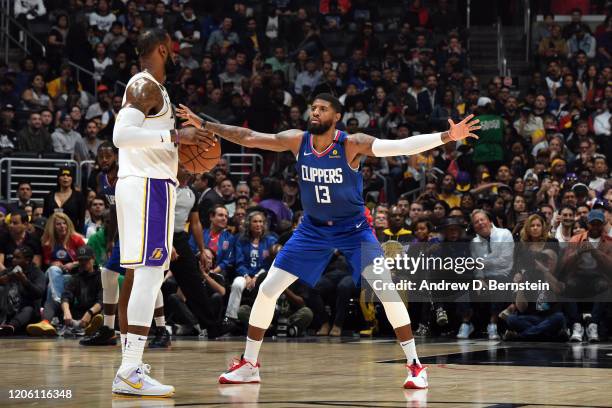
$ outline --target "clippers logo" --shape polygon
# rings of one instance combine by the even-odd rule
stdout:
[[[155,248],[152,253],[149,259],[150,260],[159,260],[162,258],[163,254],[164,253],[163,248]]]

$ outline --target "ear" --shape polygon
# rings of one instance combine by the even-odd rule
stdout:
[[[337,112],[336,115],[336,122],[339,122],[340,121],[342,117],[341,113]]]

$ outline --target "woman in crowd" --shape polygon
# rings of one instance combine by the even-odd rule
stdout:
[[[71,219],[74,226],[78,231],[82,231],[84,226],[84,220],[86,207],[86,203],[82,193],[74,189],[74,173],[72,167],[64,166],[59,169],[57,185],[56,191],[51,191],[45,198],[43,208],[43,212],[44,216],[49,217],[54,213],[61,212],[65,214]]]
[[[38,111],[42,109],[46,109],[53,110],[53,103],[47,92],[46,84],[44,78],[41,74],[37,74],[32,77],[29,88],[25,89],[22,94],[23,107],[25,110]]]
[[[266,216],[263,212],[257,211],[250,212],[245,221],[244,232],[236,241],[234,249],[235,257],[236,272],[237,276],[232,283],[226,314],[227,317],[234,320],[238,318],[238,311],[244,290],[252,290],[255,286],[258,275],[268,270],[272,262],[271,251],[273,246],[277,240],[275,236],[268,233]]]

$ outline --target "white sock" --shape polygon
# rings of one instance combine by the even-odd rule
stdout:
[[[251,339],[247,336],[245,351],[243,357],[244,359],[254,365],[257,364],[257,361],[260,348],[264,340],[257,341]]]
[[[142,357],[145,345],[147,340],[147,336],[143,336],[131,333],[127,333],[125,347],[121,364],[120,371],[142,364]]]
[[[157,328],[160,328],[165,327],[165,317],[163,314],[162,316],[158,316],[154,317],[154,320]]]
[[[403,350],[405,354],[407,361],[409,365],[413,364],[415,361],[417,365],[421,365],[417,355],[414,338],[403,342],[399,343]]]
[[[115,315],[108,315],[104,314],[104,325],[110,328],[110,329],[114,329],[115,325]]]
[[[123,355],[125,348],[126,334],[121,333],[120,336],[121,343],[121,347],[122,355]]]

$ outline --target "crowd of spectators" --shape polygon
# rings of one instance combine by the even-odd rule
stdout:
[[[611,116],[612,101],[611,26],[609,15],[595,30],[581,21],[581,12],[574,10],[571,22],[560,28],[549,14],[534,30],[534,53],[538,56],[527,83],[497,76],[485,83],[470,71],[466,34],[455,4],[446,0],[382,2],[386,6],[400,7],[403,14],[381,19],[378,6],[363,0],[196,2],[174,1],[133,1],[43,2],[21,0],[15,9],[26,22],[45,20],[49,25],[46,57],[27,56],[16,69],[4,65],[0,70],[0,146],[2,155],[59,154],[77,161],[94,160],[97,168],[80,186],[71,167],[59,169],[56,188],[41,202],[32,199],[32,186],[26,179],[17,186],[18,201],[1,206],[0,269],[0,334],[13,334],[42,319],[51,323],[41,333],[53,332],[58,325],[89,329],[101,308],[97,275],[112,237],[112,214],[100,180],[116,178],[116,151],[112,145],[113,121],[122,104],[123,85],[139,70],[134,46],[138,33],[146,27],[163,27],[170,33],[178,58],[168,69],[167,85],[172,101],[225,122],[271,133],[293,128],[306,129],[312,96],[324,91],[339,97],[345,110],[338,126],[349,133],[364,132],[383,138],[396,139],[445,129],[448,122],[474,113],[481,121],[480,139],[453,143],[410,157],[366,158],[361,165],[364,197],[378,240],[401,242],[402,250],[416,256],[421,243],[468,242],[467,255],[487,257],[492,260],[474,279],[520,281],[525,270],[536,270],[555,283],[552,290],[557,296],[593,277],[600,289],[610,284],[612,259],[605,243],[612,239]],[[252,172],[244,180],[231,174],[224,158],[211,173],[195,175],[185,183],[195,194],[192,223],[201,222],[202,241],[191,233],[190,245],[197,254],[205,303],[194,304],[170,271],[163,288],[168,317],[180,334],[242,332],[258,287],[280,247],[287,241],[303,216],[292,155],[257,152],[264,156],[264,174]],[[417,335],[450,334],[464,338],[484,332],[493,340],[506,328],[505,338],[599,340],[599,327],[606,327],[608,303],[560,303],[550,299],[530,302],[518,294],[513,304],[484,302],[422,303],[410,308]],[[335,254],[316,288],[294,283],[280,298],[273,331],[286,335],[315,334],[337,336],[347,330],[385,333],[384,314],[360,297],[342,253]],[[514,261],[515,242],[535,253],[530,265]],[[88,69],[94,76],[77,75],[69,60]],[[224,142],[223,151],[241,151]],[[83,246],[89,240],[95,255]],[[569,243],[589,243],[577,249]]]

